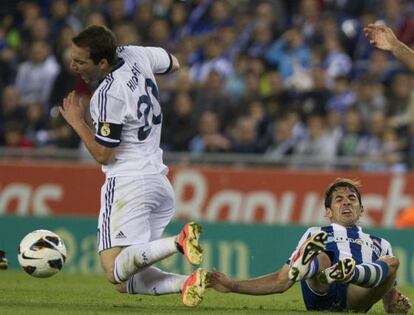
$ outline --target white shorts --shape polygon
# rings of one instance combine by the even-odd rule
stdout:
[[[128,177],[113,177],[107,178],[101,190],[101,207],[99,217],[97,236],[98,248],[99,252],[113,247],[140,244],[159,239],[174,213],[175,207],[175,197],[173,189],[169,181],[165,175],[159,174]]]

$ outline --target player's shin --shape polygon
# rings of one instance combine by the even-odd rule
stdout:
[[[148,266],[139,272],[130,277],[126,284],[127,284],[127,292],[130,294],[136,294],[159,295],[175,293],[179,293],[187,276],[181,275],[165,272],[153,266]]]
[[[319,266],[318,255],[311,260],[311,261],[308,266],[308,270],[307,271],[303,277],[303,279],[309,279],[313,277],[318,271],[319,270]]]
[[[159,261],[177,252],[175,241],[175,237],[171,237],[150,242],[146,244],[134,245],[129,246],[122,250],[122,252],[116,257],[114,265],[113,274],[115,281],[119,283],[126,281],[131,276],[143,268]]]
[[[356,266],[355,270],[353,275],[348,282],[362,287],[371,288],[376,287],[383,283],[388,276],[389,270],[387,263],[381,260],[378,260],[372,263],[364,263]]]

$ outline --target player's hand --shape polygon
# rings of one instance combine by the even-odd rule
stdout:
[[[61,114],[68,123],[72,126],[76,125],[78,123],[84,121],[85,106],[81,101],[74,91],[72,91],[65,97],[63,101],[63,105],[59,107],[59,110]]]
[[[371,44],[378,48],[383,50],[390,51],[395,47],[396,47],[399,41],[393,32],[390,28],[384,25],[370,24],[364,28],[365,35]]]
[[[232,284],[232,280],[226,275],[225,274],[215,270],[212,271],[207,274],[208,282],[208,286],[215,289],[217,291],[225,293],[231,292]]]

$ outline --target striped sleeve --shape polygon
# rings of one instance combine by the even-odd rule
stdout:
[[[385,239],[381,239],[381,256],[386,256],[384,255],[390,256],[394,256],[392,249],[392,247],[390,243],[386,240]]]
[[[98,96],[97,98],[98,118],[95,139],[98,143],[107,147],[115,147],[120,144],[121,140],[122,127],[125,120],[124,113],[125,112],[124,103],[117,95],[117,87],[114,81],[113,75],[109,74],[105,80],[99,87],[97,92]]]

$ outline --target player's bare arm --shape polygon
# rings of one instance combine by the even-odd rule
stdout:
[[[265,295],[269,294],[282,293],[289,289],[293,284],[294,282],[289,279],[288,275],[289,267],[288,265],[284,265],[281,269],[273,273],[252,279],[244,280],[235,280],[231,279],[226,275],[217,271],[210,272],[208,276],[210,286],[220,292],[226,293],[230,292],[253,295]]]
[[[95,133],[89,126],[84,119],[85,105],[81,102],[79,98],[73,90],[68,95],[64,100],[63,105],[59,107],[60,112],[69,125],[74,129],[81,139],[85,144],[87,148],[96,161],[104,165],[108,164],[112,160],[113,154],[113,148],[109,148],[101,145],[95,141]]]
[[[383,25],[370,24],[364,28],[365,35],[369,41],[372,45],[378,48],[386,51],[390,51],[394,56],[408,67],[414,72],[414,51],[409,47],[399,40],[391,29],[387,26]]]

